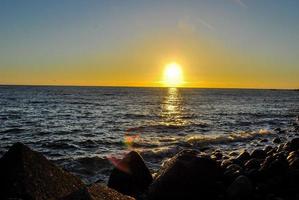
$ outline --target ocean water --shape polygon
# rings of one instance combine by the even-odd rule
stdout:
[[[33,86],[0,86],[0,155],[3,155],[10,145],[16,142],[22,142],[42,153],[57,164],[78,175],[88,183],[98,180],[106,181],[112,167],[110,160],[123,157],[128,151],[133,150],[140,152],[147,164],[153,172],[158,169],[162,162],[182,149],[193,148],[205,151],[219,149],[225,154],[245,148],[262,148],[266,145],[272,145],[271,139],[279,135],[284,140],[293,137],[297,134],[293,125],[296,121],[299,114],[299,92],[290,90],[250,90],[228,89],[198,89],[164,88],[88,87],[55,87]],[[279,134],[277,128],[283,129]]]

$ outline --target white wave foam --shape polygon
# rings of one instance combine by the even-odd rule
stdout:
[[[189,137],[186,140],[186,142],[193,144],[213,144],[218,143],[216,144],[223,143],[227,143],[238,142],[255,139],[255,138],[273,134],[272,131],[271,131],[267,129],[260,129],[259,131],[251,132],[240,132],[228,134],[217,134],[201,135],[197,135]]]

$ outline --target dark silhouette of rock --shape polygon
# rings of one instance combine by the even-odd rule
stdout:
[[[251,156],[252,158],[263,159],[266,157],[266,154],[264,150],[260,149],[256,149],[252,152]]]
[[[246,151],[243,152],[235,159],[241,163],[243,163],[250,159],[251,158],[250,154]]]
[[[9,150],[0,160],[0,199],[12,199],[35,200],[40,200],[57,199],[67,195],[85,186],[83,182],[78,178],[56,166],[39,153],[32,150],[23,144],[21,143],[15,143]]]
[[[266,146],[264,150],[268,156],[269,152],[271,155],[271,151],[273,150],[273,147],[271,146]]]
[[[285,157],[281,154],[274,154],[276,155],[269,156],[266,158],[262,164],[260,169],[266,177],[264,178],[268,178],[270,177],[280,175],[284,175],[284,174],[288,168],[288,163]]]
[[[261,160],[254,158],[253,158],[249,160],[244,164],[244,168],[246,168],[248,170],[254,169],[258,169],[260,168]]]
[[[108,187],[101,184],[94,184],[92,186],[80,189],[65,197],[59,200],[134,200],[134,198],[122,194]]]
[[[277,137],[273,139],[273,143],[278,144],[282,143],[281,142],[281,139],[278,137]]]
[[[228,165],[224,171],[224,179],[226,183],[230,183],[243,173],[243,170],[241,166],[237,164],[230,164],[232,165]]]
[[[251,181],[246,177],[246,176],[242,175],[238,177],[237,177],[233,183],[228,187],[227,192],[228,199],[233,200],[240,200],[251,199],[251,195],[253,188]]]
[[[262,139],[260,141],[261,143],[265,143],[269,141],[267,138]]]
[[[153,179],[151,174],[149,170],[145,164],[141,156],[135,151],[131,151],[130,153],[125,156],[122,160],[118,162],[116,167],[112,171],[108,183],[108,187],[112,188],[124,194],[135,197],[147,190],[148,187],[151,183]]]
[[[295,138],[291,140],[290,143],[290,151],[294,151],[299,150],[299,138]]]
[[[156,178],[150,187],[149,192],[149,199],[159,200],[160,199],[186,199],[190,200],[195,199],[215,199],[219,193],[220,188],[220,184],[217,183],[220,177],[221,173],[220,167],[218,166],[216,161],[208,157],[204,156],[199,156],[197,151],[188,150],[184,150],[169,160],[162,168],[157,174]]]

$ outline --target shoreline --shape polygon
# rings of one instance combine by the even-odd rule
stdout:
[[[74,200],[86,195],[97,196],[97,198],[90,198],[96,200],[101,199],[104,194],[113,196],[108,199],[132,199],[134,198],[142,200],[177,199],[187,198],[190,199],[217,199],[221,200],[238,199],[293,199],[299,197],[299,191],[295,188],[299,188],[299,145],[298,129],[293,139],[283,142],[278,138],[274,138],[272,146],[266,145],[258,147],[251,151],[247,149],[243,149],[241,153],[233,152],[227,155],[217,149],[205,151],[201,151],[194,149],[186,149],[179,152],[164,162],[160,168],[152,175],[139,152],[132,151],[126,155],[123,159],[111,158],[110,162],[114,164],[114,168],[110,172],[109,180],[107,186],[95,182],[90,185],[86,185],[78,178],[56,166],[52,162],[47,160],[43,155],[30,149],[26,146],[20,143],[14,144],[0,159],[0,172],[4,178],[0,180],[0,185],[7,189],[0,193],[1,199],[16,198],[20,197],[26,200],[31,198],[24,198],[31,195],[33,199],[48,199],[51,197],[44,197],[39,193],[40,197],[34,197],[36,190],[51,190],[53,184],[50,180],[44,181],[48,184],[36,185],[36,183],[48,178],[61,179],[57,183],[67,185],[73,181],[78,182],[78,187],[62,194],[55,194],[61,192],[59,189],[53,191],[51,195],[64,197],[61,199]],[[36,188],[28,190],[26,181],[35,185]],[[15,170],[21,168],[25,170],[25,174],[19,173]],[[42,174],[46,177],[39,177],[39,175],[31,175],[33,173]],[[44,165],[44,171],[39,172],[41,165]],[[17,187],[26,188],[27,189],[21,190]],[[6,191],[15,191],[10,193]],[[29,167],[27,163],[31,163]]]

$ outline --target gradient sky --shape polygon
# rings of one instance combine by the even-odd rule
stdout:
[[[150,1],[142,0],[27,0],[0,0],[0,84],[74,85],[161,86],[164,65],[171,62],[176,62],[182,65],[184,74],[185,87],[203,87],[280,88],[299,88],[299,0],[293,0],[156,0]]]

